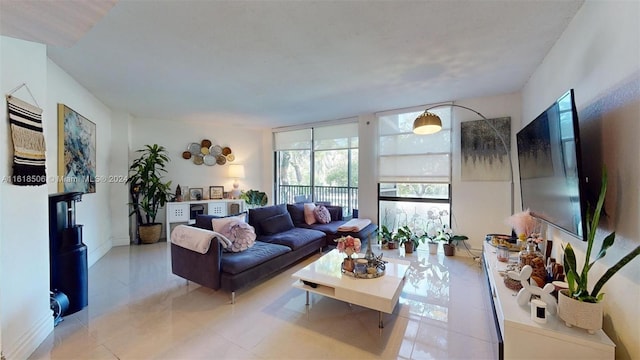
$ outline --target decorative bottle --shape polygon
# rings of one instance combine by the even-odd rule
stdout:
[[[546,279],[546,272],[543,254],[538,250],[537,245],[533,240],[528,240],[525,249],[519,252],[519,261],[520,269],[526,265],[530,265],[532,268],[532,272],[531,279],[535,281],[539,287],[543,287],[545,283]]]

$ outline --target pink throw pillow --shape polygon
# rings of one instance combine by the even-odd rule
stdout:
[[[305,203],[304,206],[304,216],[305,222],[307,225],[311,225],[317,222],[314,212],[315,207],[316,207],[314,203]]]
[[[324,205],[320,205],[320,206],[315,207],[314,212],[315,218],[317,222],[323,224],[327,224],[331,222],[331,217],[329,211]]]

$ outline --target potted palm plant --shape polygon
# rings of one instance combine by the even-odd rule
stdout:
[[[578,272],[575,253],[569,243],[564,248],[563,261],[568,289],[561,290],[558,296],[558,314],[567,326],[576,326],[588,330],[589,333],[593,333],[602,327],[604,293],[600,292],[605,283],[620,269],[640,254],[640,245],[621,259],[604,273],[596,283],[591,291],[588,290],[588,274],[595,262],[606,255],[606,251],[614,244],[615,236],[615,231],[605,237],[600,250],[593,261],[591,261],[591,253],[606,193],[607,181],[607,173],[605,168],[602,175],[602,184],[597,204],[593,213],[587,212],[587,246],[583,270]]]
[[[145,148],[135,151],[141,155],[134,160],[129,169],[129,177],[127,180],[132,200],[129,204],[133,207],[130,215],[135,215],[140,239],[141,243],[154,243],[159,240],[163,224],[155,222],[159,208],[165,205],[172,195],[170,191],[171,181],[165,182],[163,179],[163,173],[166,173],[166,165],[170,160],[164,147],[156,144],[152,145],[145,145]]]

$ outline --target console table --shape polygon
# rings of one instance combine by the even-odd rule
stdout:
[[[174,202],[168,202],[166,205],[166,238],[169,242],[171,230],[171,225],[175,223],[187,223],[191,224],[195,222],[195,212],[211,215],[223,216],[244,211],[244,200],[236,199],[222,199],[220,200],[205,200]],[[191,209],[199,209],[193,211]]]
[[[485,243],[483,249],[483,262],[488,284],[498,334],[500,359],[566,359],[570,358],[591,359],[613,359],[615,355],[615,345],[601,329],[592,335],[583,329],[567,327],[561,319],[555,314],[547,316],[547,321],[544,325],[530,320],[530,305],[520,306],[516,301],[515,292],[505,286],[500,271],[506,270],[506,263],[497,261],[496,250],[492,245]]]

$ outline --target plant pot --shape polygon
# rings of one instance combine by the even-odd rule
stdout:
[[[139,236],[142,243],[146,244],[150,244],[157,243],[160,238],[162,227],[162,223],[154,223],[152,224],[145,224],[139,225]]]
[[[455,246],[451,244],[443,244],[443,248],[445,256],[454,256],[455,254]]]
[[[429,254],[437,254],[438,247],[438,243],[436,242],[430,242],[428,243],[429,249]]]
[[[569,327],[575,326],[587,330],[590,334],[594,334],[598,330],[602,329],[603,313],[604,306],[603,302],[593,303],[583,302],[575,299],[568,296],[568,289],[565,289],[558,292],[558,315],[565,323]]]
[[[405,249],[405,253],[413,253],[414,247],[414,243],[410,241],[409,242],[405,242],[404,245]]]
[[[396,249],[398,248],[397,243],[398,242],[391,241],[387,243],[388,249]]]

